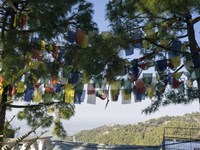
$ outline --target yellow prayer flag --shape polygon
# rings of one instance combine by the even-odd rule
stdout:
[[[169,40],[160,40],[160,45],[165,46],[167,46],[169,44]]]
[[[66,84],[65,87],[65,102],[68,103],[74,103],[74,95],[75,91],[73,85],[74,84]]]
[[[40,42],[41,50],[45,50],[46,44],[44,40],[40,40]]]
[[[53,44],[49,44],[49,50],[52,51],[53,49]]]
[[[13,26],[15,29],[17,22],[16,24],[17,20],[17,17],[15,13],[14,17]]]
[[[109,39],[111,37],[111,33],[107,31],[104,31],[101,33],[102,39],[106,40],[104,39]]]
[[[147,90],[146,88],[147,92],[147,95],[151,100],[154,95],[153,88],[153,87],[148,86],[147,88],[146,86]]]
[[[25,89],[24,82],[19,81],[17,84],[17,93],[24,93]]]
[[[181,51],[184,52],[185,52],[187,48],[186,44],[182,44],[181,47]]]
[[[147,49],[148,47],[149,49],[149,42],[145,40],[142,41],[143,48]]]
[[[3,89],[3,85],[4,84],[0,83],[0,95],[4,94],[3,93],[4,87]]]
[[[34,91],[34,95],[33,93],[34,97],[34,99],[33,97],[34,102],[39,102],[37,103],[41,102],[42,98],[42,91],[40,89],[36,88]]]
[[[176,57],[171,58],[171,61],[174,67],[175,68],[176,68],[180,65],[181,61],[181,60],[180,56],[176,56]]]
[[[89,40],[88,35],[84,35],[83,42],[81,44],[81,48],[87,48],[88,47],[88,43],[89,42],[88,38]]]

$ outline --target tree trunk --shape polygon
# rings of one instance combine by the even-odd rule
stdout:
[[[190,50],[192,54],[192,58],[194,66],[194,70],[195,69],[200,67],[200,57],[199,53],[197,49],[198,45],[196,41],[195,36],[194,25],[192,24],[191,23],[189,19],[187,23],[187,28],[188,34],[189,44]],[[200,78],[199,78],[197,79],[196,79],[198,91],[197,94],[197,98],[199,99],[199,103],[200,105]],[[199,105],[199,110],[200,110],[200,106]]]
[[[0,98],[0,135],[3,135],[4,130],[4,126],[6,115],[6,109],[7,95],[8,87],[7,85],[4,89],[2,96]]]

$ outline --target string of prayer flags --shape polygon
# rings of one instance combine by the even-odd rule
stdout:
[[[65,102],[68,103],[72,103],[70,104],[74,103],[74,98],[75,92],[73,84],[66,84],[65,87]]]
[[[111,91],[110,90],[111,94],[111,100],[114,101],[118,101],[118,98],[120,93],[120,89],[121,83],[119,81],[115,81],[111,83],[110,87]]]
[[[67,32],[67,39],[70,43],[74,43],[76,38],[76,33],[74,31],[70,30]]]
[[[93,83],[88,83],[87,86],[87,96],[88,94],[87,99],[87,103],[90,104],[96,104],[96,97],[95,88],[95,84]]]

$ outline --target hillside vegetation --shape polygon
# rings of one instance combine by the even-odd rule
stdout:
[[[76,139],[77,142],[97,143],[108,144],[119,144],[140,145],[160,145],[162,141],[163,137],[164,127],[171,127],[192,128],[200,128],[200,113],[194,113],[190,114],[186,114],[183,116],[179,116],[175,117],[167,116],[156,119],[152,119],[144,122],[140,122],[136,124],[121,125],[117,125],[107,126],[107,125],[99,127],[94,129],[81,131],[80,133],[74,135]],[[179,134],[177,135],[189,134],[184,130],[180,130],[178,131],[174,131]],[[72,137],[68,137],[67,141],[68,140],[74,139]]]

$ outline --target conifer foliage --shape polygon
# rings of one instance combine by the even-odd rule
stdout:
[[[199,43],[199,29],[198,27],[200,19],[199,8],[200,4],[199,1],[191,0],[182,1],[178,0],[173,1],[167,0],[111,0],[107,5],[107,18],[109,19],[113,34],[116,40],[116,44],[120,47],[126,50],[126,54],[129,55],[130,46],[135,47],[132,53],[135,57],[130,62],[135,72],[141,71],[143,73],[139,74],[135,73],[136,77],[133,84],[137,86],[137,80],[142,78],[145,84],[146,91],[145,93],[152,100],[152,104],[143,111],[146,113],[151,113],[158,110],[159,106],[164,106],[173,103],[188,103],[196,99],[200,99],[200,95],[199,91],[200,87],[200,66]],[[152,80],[148,83],[146,79],[149,77],[151,79],[155,78],[156,81]],[[154,73],[153,77],[146,73],[150,72]],[[155,71],[151,69],[155,67]]]
[[[74,66],[73,57],[78,49],[88,48],[87,47],[85,35],[90,31],[98,31],[96,23],[93,22],[92,17],[93,11],[92,4],[83,0],[56,0],[46,1],[40,0],[36,1],[32,0],[4,0],[0,2],[0,26],[1,40],[0,55],[1,69],[0,74],[1,78],[0,83],[1,88],[0,93],[1,98],[0,103],[0,134],[4,133],[4,127],[6,111],[7,108],[25,108],[17,114],[19,119],[26,119],[29,125],[34,127],[43,122],[42,127],[49,127],[52,123],[55,125],[53,133],[62,137],[67,136],[60,120],[60,118],[68,119],[74,115],[74,105],[70,103],[66,100],[63,91],[65,88],[66,83],[80,82],[78,81],[74,81],[74,76],[71,75],[78,69]],[[14,102],[18,100],[23,100],[30,103],[27,105],[16,105]]]

